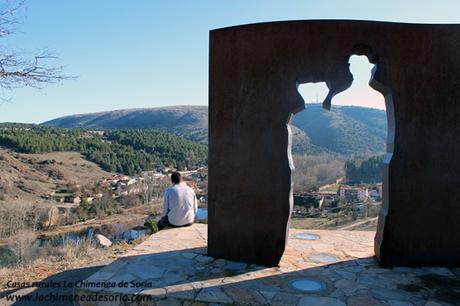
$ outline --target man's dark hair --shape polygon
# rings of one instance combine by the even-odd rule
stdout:
[[[173,172],[171,175],[171,180],[173,184],[177,184],[181,182],[182,181],[182,177],[180,173],[178,172]]]

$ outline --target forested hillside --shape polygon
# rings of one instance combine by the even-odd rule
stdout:
[[[383,169],[383,156],[373,156],[365,160],[360,159],[356,159],[350,160],[345,163],[346,181],[350,184],[371,183],[377,183],[382,181]]]
[[[184,139],[173,134],[155,130],[115,130],[105,131],[103,134],[79,129],[66,129],[27,125],[14,125],[2,124],[0,128],[0,145],[21,153],[37,153],[67,151],[75,151],[84,154],[87,159],[98,164],[106,171],[124,173],[131,175],[144,170],[151,170],[163,166],[173,167],[178,169],[193,168],[205,165],[207,161],[207,149],[204,145]]]
[[[352,106],[333,106],[331,111],[324,110],[320,104],[306,104],[306,109],[294,116],[292,123],[293,127],[293,153],[315,155],[329,152],[347,157],[379,154],[385,152],[386,132],[386,115],[384,111],[368,108]],[[191,106],[187,105],[144,109],[118,110],[100,113],[96,113],[68,116],[45,122],[43,125],[67,128],[107,128],[114,129],[125,128],[147,129],[154,128],[173,133],[187,139],[206,143],[208,135],[208,106]]]
[[[158,129],[176,134],[187,139],[202,142],[207,142],[208,112],[207,106],[195,106],[185,105],[183,106],[173,106],[153,108],[135,109],[118,110],[103,112],[67,116],[47,121],[43,125],[55,127],[72,128],[134,129]]]
[[[327,111],[322,108],[321,104],[307,104],[305,110],[294,116],[292,124],[308,135],[313,152],[319,148],[325,151],[333,152],[348,157],[356,155],[361,156],[378,154],[385,151],[386,136],[387,130],[386,115],[384,111],[375,109],[352,106],[332,106],[332,111]]]

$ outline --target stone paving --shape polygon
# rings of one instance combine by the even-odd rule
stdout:
[[[164,230],[153,235],[126,255],[95,273],[84,282],[84,286],[75,293],[88,297],[107,294],[118,301],[102,302],[80,302],[80,305],[213,305],[335,305],[382,305],[399,306],[422,305],[426,306],[447,305],[460,305],[460,269],[434,268],[402,268],[384,269],[379,267],[373,255],[373,231],[359,231],[291,230],[289,243],[279,267],[272,268],[206,257],[207,225],[195,224],[190,227]]]

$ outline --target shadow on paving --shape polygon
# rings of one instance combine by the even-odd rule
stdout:
[[[230,303],[237,302],[244,304],[302,305],[315,302],[314,298],[325,297],[332,297],[342,301],[347,301],[350,305],[363,303],[396,300],[408,301],[416,305],[423,304],[428,300],[460,305],[460,279],[448,270],[441,268],[401,268],[387,269],[379,268],[375,256],[331,263],[320,266],[281,273],[277,268],[269,268],[261,266],[221,260],[215,260],[206,256],[206,248],[202,247],[125,257],[118,259],[89,278],[94,282],[107,282],[131,281],[150,284],[135,288],[114,288],[98,290],[98,292],[122,295],[150,295],[156,300],[167,298],[182,300],[195,300],[203,302],[209,302]],[[314,292],[301,291],[293,287],[292,282],[305,278],[321,283],[321,289]],[[83,292],[91,294],[91,284]],[[79,278],[83,278],[80,273],[76,272]],[[342,290],[342,296],[336,292]],[[350,303],[350,296],[355,301]],[[163,288],[168,287],[167,292]]]
[[[52,302],[48,301],[37,301],[32,298],[39,296],[41,297],[53,295],[56,297],[71,297],[74,293],[74,286],[65,287],[61,285],[54,288],[29,288],[5,291],[0,293],[0,299],[3,299],[9,305],[25,306],[32,305],[45,305],[68,306],[75,304],[72,302],[60,302],[56,301]],[[39,282],[43,284],[56,283],[63,284],[64,280],[68,284],[74,284],[87,278],[105,266],[98,265],[100,266],[93,266],[69,270],[58,273],[44,279]],[[22,301],[12,302],[14,301],[6,301],[7,294],[11,296],[16,294],[23,297]]]

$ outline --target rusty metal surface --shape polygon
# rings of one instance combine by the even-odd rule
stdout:
[[[304,102],[296,89],[298,84],[308,82],[327,82],[330,92],[324,103],[325,108],[330,107],[330,99],[336,94],[348,88],[352,82],[347,60],[351,54],[366,55],[377,67],[370,85],[385,96],[389,125],[384,184],[384,200],[375,241],[375,252],[383,266],[460,266],[460,260],[460,103],[460,25],[433,25],[354,21],[329,21],[299,21],[264,23],[212,30],[210,34],[209,116],[209,232],[208,252],[212,256],[273,266],[278,264],[286,246],[292,202],[292,161],[290,155],[290,140],[289,123],[291,115],[304,109]]]

